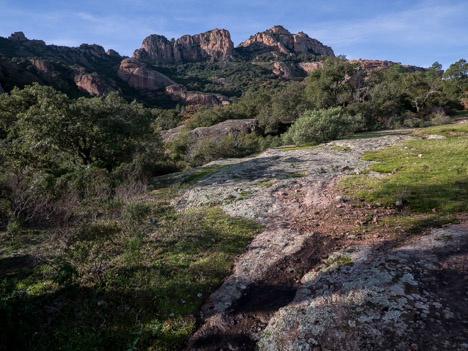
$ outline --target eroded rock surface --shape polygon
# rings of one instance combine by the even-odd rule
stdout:
[[[344,350],[464,350],[468,349],[467,326],[468,302],[466,272],[462,265],[468,263],[468,223],[434,230],[427,236],[415,239],[388,252],[380,252],[368,246],[360,246],[333,254],[319,269],[309,272],[305,275],[293,301],[287,306],[279,310],[269,322],[259,343],[260,350]]]
[[[202,308],[202,325],[190,341],[188,350],[403,350],[462,350],[468,348],[468,295],[468,218],[460,224],[434,230],[426,236],[407,239],[390,227],[383,238],[381,234],[362,240],[347,232],[358,223],[394,215],[398,210],[382,208],[362,211],[358,202],[349,205],[343,196],[336,196],[336,182],[343,175],[361,173],[369,163],[362,160],[363,152],[389,146],[413,138],[408,132],[380,132],[374,137],[342,140],[307,149],[271,149],[255,157],[221,160],[206,165],[202,169],[212,170],[174,200],[175,207],[182,210],[198,206],[217,205],[230,215],[258,220],[265,225],[264,231],[255,237],[246,250],[236,261],[232,273],[218,290],[211,295]],[[198,168],[187,172],[169,176],[172,181],[181,182],[199,172]],[[346,224],[340,223],[343,216],[348,218]]]

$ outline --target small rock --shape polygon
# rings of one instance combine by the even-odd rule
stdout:
[[[426,138],[429,139],[446,139],[446,137],[442,135],[430,135]]]
[[[412,343],[410,346],[412,351],[413,350],[415,351],[419,350],[419,348],[417,344],[416,343]]]
[[[202,293],[198,293],[197,296],[199,298],[200,298],[204,295]]]
[[[339,202],[347,202],[348,200],[348,198],[343,196],[336,196],[335,200]]]
[[[418,154],[418,158],[422,158],[423,156],[423,154]]]
[[[398,200],[395,202],[395,206],[400,207],[404,206],[403,205],[403,201],[402,200]]]

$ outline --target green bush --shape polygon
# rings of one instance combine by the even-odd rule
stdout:
[[[296,145],[313,142],[320,143],[336,139],[340,137],[352,134],[354,130],[354,124],[352,118],[346,114],[341,107],[319,110],[309,110],[305,112],[303,116],[296,121],[288,131],[283,136],[283,141],[286,143],[292,142]]]

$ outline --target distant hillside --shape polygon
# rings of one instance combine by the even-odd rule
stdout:
[[[229,104],[232,97],[241,96],[248,88],[274,87],[284,84],[283,80],[302,80],[311,71],[318,67],[325,57],[334,56],[333,50],[329,47],[303,33],[292,34],[282,26],[276,26],[253,36],[235,48],[228,30],[216,29],[196,35],[185,35],[178,39],[169,40],[163,36],[154,34],[144,39],[140,49],[135,50],[132,58],[124,57],[113,50],[105,51],[102,46],[85,44],[75,47],[47,45],[42,40],[30,40],[21,32],[16,32],[8,38],[0,38],[0,91],[9,91],[16,86],[22,87],[33,82],[49,85],[74,97],[91,95],[104,96],[115,90],[128,100],[136,99],[148,106],[173,107],[177,104],[214,106]],[[374,63],[363,65],[371,69],[390,66],[395,63],[386,61],[368,61]]]

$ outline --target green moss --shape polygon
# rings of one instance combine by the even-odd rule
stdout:
[[[288,177],[293,178],[297,178],[306,177],[307,175],[308,174],[296,173],[291,173],[293,174],[289,174]]]
[[[343,147],[344,146],[338,146],[335,145],[326,147],[328,149],[337,151],[341,151],[346,152],[351,151],[351,148],[347,146]]]

